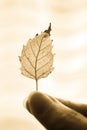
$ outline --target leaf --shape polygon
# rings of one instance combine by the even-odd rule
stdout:
[[[50,40],[50,35],[51,27],[51,23],[48,29],[49,30],[46,30],[39,35],[37,33],[36,36],[32,39],[31,39],[28,41],[26,46],[23,46],[22,52],[20,57],[19,58],[19,59],[21,63],[21,72],[23,75],[36,80],[36,90],[38,90],[38,80],[41,78],[47,77],[52,71],[53,69],[53,57],[54,55],[52,53],[52,40]]]

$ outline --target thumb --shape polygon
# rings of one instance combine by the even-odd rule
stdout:
[[[27,101],[27,108],[40,122],[44,125],[46,129],[51,130],[66,130],[64,129],[71,130],[76,130],[78,129],[87,130],[87,119],[79,113],[69,108],[60,102],[59,101],[56,103],[48,96],[43,94],[39,92],[33,92],[29,97]]]

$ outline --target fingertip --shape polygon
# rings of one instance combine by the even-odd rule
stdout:
[[[36,116],[36,115],[40,115],[40,114],[44,113],[45,110],[48,105],[47,103],[46,96],[47,95],[45,95],[40,92],[37,92],[35,91],[31,93],[28,98],[27,103],[27,108],[30,112]],[[46,106],[46,104],[47,104],[47,105]]]
[[[36,91],[33,91],[28,97],[26,101],[26,102],[25,106],[28,111],[32,114],[38,113],[36,114],[40,113],[41,108],[40,110],[39,108],[40,108],[41,105],[40,105],[42,101],[41,99],[45,96],[41,93]],[[38,105],[39,107],[38,109]]]
[[[27,97],[24,99],[23,105],[31,114],[30,107],[30,102],[32,95],[36,92],[31,92],[31,94]]]

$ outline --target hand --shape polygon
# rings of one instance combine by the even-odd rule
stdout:
[[[69,101],[67,101],[60,99],[54,98],[50,96],[43,94],[39,92],[35,92],[31,93],[31,94],[27,100],[26,105],[27,110],[36,117],[47,130],[87,130],[87,105],[85,104],[74,103]]]

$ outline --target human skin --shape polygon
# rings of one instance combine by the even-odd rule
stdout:
[[[74,103],[69,101],[66,101],[62,99],[55,98],[45,94],[38,92],[32,92],[29,96],[26,102],[26,107],[29,112],[33,115],[34,115],[35,118],[48,130],[87,130],[87,105],[85,104]]]

